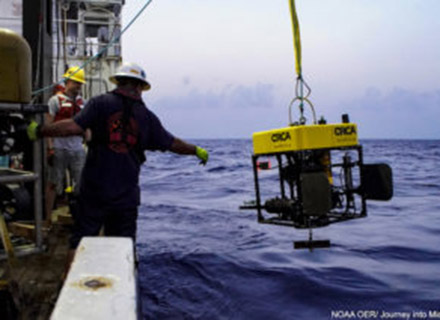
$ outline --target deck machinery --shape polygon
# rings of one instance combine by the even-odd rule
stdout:
[[[288,226],[309,229],[309,240],[294,242],[295,248],[306,248],[329,247],[330,240],[317,241],[312,239],[312,229],[367,216],[366,200],[389,200],[393,193],[391,168],[386,164],[364,164],[362,148],[358,141],[357,125],[349,122],[348,116],[344,114],[342,124],[327,124],[322,120],[321,124],[305,125],[293,125],[288,127],[255,133],[253,135],[253,154],[252,158],[256,200],[244,204],[240,209],[256,209],[260,223]],[[262,177],[266,182],[279,185],[266,190],[272,197],[264,200],[261,184],[262,170],[278,169],[277,177]],[[271,164],[275,158],[275,167]]]

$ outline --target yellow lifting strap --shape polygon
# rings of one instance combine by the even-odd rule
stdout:
[[[300,34],[299,23],[295,5],[295,0],[289,0],[290,9],[291,15],[294,45],[294,49],[296,61],[296,72],[299,78],[303,77],[302,76],[301,57],[301,43]]]

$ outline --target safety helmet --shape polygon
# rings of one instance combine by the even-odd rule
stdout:
[[[77,66],[72,66],[67,70],[63,76],[64,79],[67,80],[71,80],[84,84],[86,83],[85,78],[84,70]]]
[[[112,83],[117,84],[118,84],[118,78],[124,78],[122,77],[135,79],[141,81],[144,85],[143,89],[144,91],[148,90],[152,87],[151,86],[146,79],[146,74],[144,70],[139,66],[137,64],[131,63],[124,63],[118,70],[116,73],[109,77],[109,79]]]

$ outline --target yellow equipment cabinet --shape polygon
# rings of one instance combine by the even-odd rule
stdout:
[[[28,44],[24,38],[10,30],[2,28],[0,28],[0,58],[2,63],[0,65],[0,102],[27,103],[31,101],[31,50]]]
[[[339,124],[305,125],[294,126],[259,132],[253,134],[253,146],[255,155],[273,154],[294,151],[337,148],[345,147],[358,146],[358,141],[357,128],[356,124],[350,123],[343,123]]]

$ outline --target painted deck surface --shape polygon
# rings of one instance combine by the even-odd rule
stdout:
[[[107,320],[137,320],[136,272],[134,262],[133,242],[131,238],[121,237],[83,237],[79,245],[76,254],[50,320],[75,320],[84,319]]]

